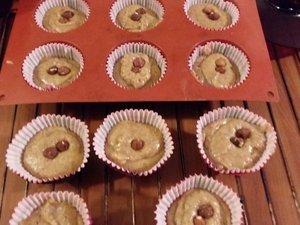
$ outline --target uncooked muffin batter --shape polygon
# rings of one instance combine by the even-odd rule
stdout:
[[[63,127],[52,126],[44,129],[31,138],[26,147],[23,154],[23,165],[27,171],[28,171],[34,176],[40,178],[52,178],[69,174],[76,171],[81,165],[83,161],[84,153],[83,148],[83,144],[81,138],[75,133]]]
[[[84,13],[67,6],[58,6],[56,7],[50,8],[45,14],[42,22],[44,27],[48,30],[52,32],[63,33],[73,30],[79,27],[85,22],[86,18],[85,14]]]
[[[54,200],[50,199],[49,198],[42,206],[38,208],[26,219],[20,222],[20,225],[75,225],[83,225],[83,220],[81,216],[75,207],[66,202],[58,202]]]
[[[213,4],[205,3],[207,4],[196,4],[190,7],[189,11],[188,9],[188,14],[193,21],[194,22],[198,25],[204,28],[217,30],[228,26],[231,24],[231,16],[226,12],[221,9],[217,6]]]
[[[36,85],[45,89],[64,87],[70,84],[74,80],[76,79],[80,70],[80,64],[76,61],[71,59],[65,58],[51,57],[47,57],[42,60],[34,70],[33,74],[34,72],[33,80]]]
[[[120,84],[121,86],[129,88],[133,88],[137,89],[140,88],[153,86],[160,78],[161,74],[161,70],[157,63],[155,59],[145,54],[141,53],[127,53],[122,58],[117,61],[114,67],[113,76],[116,82]]]
[[[236,168],[243,169],[252,167],[259,159],[263,153],[265,149],[266,145],[266,131],[267,127],[262,127],[252,124],[240,119],[230,118],[226,118],[214,122],[206,126],[203,131],[204,145],[205,150],[209,158],[215,163],[218,168],[224,168],[231,169]]]
[[[140,5],[134,4],[126,7],[121,10],[120,11],[117,16],[116,20],[118,24],[118,25],[127,30],[133,32],[138,32],[147,30],[153,28],[159,24],[161,22],[157,14],[153,11]]]
[[[202,82],[207,83],[217,88],[224,88],[229,87],[237,83],[240,79],[240,74],[238,69],[236,65],[231,62],[227,57],[222,54],[218,53],[214,53],[207,56],[200,56],[196,61],[193,66],[193,71],[198,79]]]
[[[127,169],[132,172],[137,172],[135,173],[146,171],[152,168],[163,157],[164,153],[164,144],[163,135],[159,129],[153,126],[147,124],[130,121],[122,121],[113,127],[109,133],[107,138],[106,147],[106,156],[112,161],[121,167]]]
[[[199,188],[188,191],[178,198],[171,206],[167,213],[167,225],[231,225],[231,216],[229,208],[225,202],[219,197],[214,194],[207,191]]]

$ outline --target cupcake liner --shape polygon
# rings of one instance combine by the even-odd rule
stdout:
[[[116,20],[118,13],[124,8],[130,5],[137,4],[149,9],[155,12],[158,16],[160,20],[162,20],[165,12],[163,5],[158,1],[156,0],[119,0],[115,1],[110,10],[109,17],[110,15],[111,20],[115,26],[116,25],[119,28],[123,30],[126,30],[118,24]]]
[[[158,48],[146,43],[136,42],[131,42],[122,45],[113,50],[108,57],[107,61],[106,70],[109,77],[114,83],[115,84],[122,88],[127,89],[132,89],[123,86],[116,81],[113,76],[113,73],[114,67],[117,61],[126,54],[131,53],[143,53],[149,56],[154,58],[157,62],[161,70],[161,75],[158,81],[154,84],[152,85],[154,86],[162,80],[166,72],[167,68],[167,63],[166,59]]]
[[[206,30],[215,31],[220,31],[229,29],[236,25],[240,17],[240,14],[238,9],[236,5],[229,1],[219,0],[186,0],[184,4],[184,11],[187,17],[193,24]],[[217,6],[221,9],[226,12],[231,16],[232,20],[230,25],[226,27],[218,29],[215,29],[203,27],[196,24],[188,14],[188,10],[189,10],[191,6],[195,5],[197,4],[213,4]]]
[[[150,175],[159,169],[170,157],[173,153],[174,145],[169,129],[164,119],[159,115],[155,112],[148,110],[127,109],[125,110],[119,111],[112,113],[108,116],[106,118],[101,126],[97,130],[94,137],[93,142],[94,149],[98,157],[103,161],[112,167],[125,173],[131,175],[145,176]],[[106,157],[105,146],[107,137],[110,131],[114,126],[120,122],[126,120],[143,123],[151,125],[157,128],[162,132],[164,140],[164,145],[165,151],[164,155],[157,164],[147,171],[136,173],[130,171],[116,164]]]
[[[216,171],[222,173],[229,174],[233,174],[252,173],[260,170],[264,166],[271,156],[275,151],[277,140],[276,132],[271,124],[261,117],[243,108],[235,106],[237,107],[225,107],[217,109],[207,113],[200,117],[197,123],[197,139],[198,147],[203,158],[210,167]],[[267,140],[266,143],[266,148],[261,157],[253,167],[245,169],[237,169],[239,168],[232,169],[218,168],[209,158],[206,153],[204,149],[203,143],[204,141],[202,132],[205,126],[211,123],[220,119],[224,119],[225,118],[236,118],[241,119],[249,123],[268,128],[266,129],[266,135]]]
[[[39,5],[35,13],[35,14],[34,18],[37,25],[45,31],[52,33],[57,33],[46,29],[43,25],[43,19],[44,17],[46,12],[51,8],[60,6],[60,7],[64,6],[68,6],[72,8],[85,14],[86,16],[85,22],[86,22],[90,14],[90,9],[88,5],[85,1],[81,0],[45,0]]]
[[[12,217],[9,222],[9,225],[16,225],[20,224],[21,221],[29,217],[33,212],[35,210],[39,207],[43,205],[48,199],[51,199],[60,202],[66,202],[75,207],[79,213],[82,217],[84,225],[90,225],[92,224],[91,220],[86,203],[84,201],[80,196],[72,192],[66,192],[68,191],[63,192],[59,191],[60,192],[42,192],[31,195],[30,195],[19,202],[17,206],[15,208]]]
[[[12,141],[9,145],[6,155],[6,163],[9,169],[24,179],[30,182],[36,183],[40,183],[52,181],[62,179],[70,176],[76,173],[81,171],[88,159],[89,155],[89,146],[90,148],[89,139],[89,131],[87,125],[83,122],[73,117],[62,115],[51,115],[43,115],[36,118],[26,125],[17,133]],[[83,161],[81,165],[77,170],[72,173],[56,177],[50,178],[45,178],[41,179],[34,176],[28,171],[23,167],[22,160],[22,156],[26,146],[32,137],[44,129],[52,126],[57,126],[64,127],[71,130],[75,133],[81,138],[83,143],[84,153]]]
[[[37,89],[41,91],[46,91],[57,90],[63,87],[58,87],[50,84],[48,88],[43,88],[34,83],[33,79],[34,75],[34,70],[38,65],[43,58],[48,57],[55,57],[71,59],[77,61],[80,65],[79,73],[77,75],[71,82],[71,83],[75,81],[81,74],[84,66],[84,60],[82,55],[79,50],[72,46],[66,44],[60,43],[48,43],[50,44],[43,45],[33,50],[30,54],[26,56],[22,66],[22,71],[23,77],[30,86]]]
[[[247,78],[248,78],[250,70],[250,64],[248,59],[245,53],[237,47],[230,44],[217,41],[211,41],[204,44],[205,45],[200,45],[195,48],[189,58],[188,63],[189,68],[192,73],[199,82],[203,84],[204,82],[199,79],[194,75],[193,66],[196,61],[200,56],[204,56],[209,55],[213,53],[220,53],[227,57],[232,62],[238,67],[240,75],[240,80],[236,84],[226,87],[220,89],[227,89],[234,88],[244,83]]]
[[[231,217],[232,225],[242,225],[242,213],[243,211],[241,201],[237,194],[233,192],[230,188],[215,180],[206,176],[200,175],[194,175],[187,178],[179,183],[175,186],[171,187],[161,198],[157,204],[155,214],[156,214],[155,219],[157,221],[156,225],[167,225],[166,219],[167,215],[167,212],[171,205],[176,199],[189,190],[196,188],[200,188],[208,191],[215,194],[219,197],[228,205],[231,212]]]

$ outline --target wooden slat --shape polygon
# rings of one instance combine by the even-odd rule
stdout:
[[[296,194],[297,201],[299,202],[300,196],[300,177],[298,172],[300,159],[300,153],[297,149],[300,144],[299,131],[296,119],[291,106],[289,103],[289,99],[281,76],[277,63],[273,62],[273,68],[278,85],[278,89],[281,101],[278,103],[271,104],[271,109],[272,115],[275,121],[274,124],[278,132],[279,142],[288,172],[292,186]]]
[[[6,180],[5,180],[3,196],[3,202],[1,212],[0,224],[7,224],[10,218],[14,208],[17,204],[26,194],[27,182],[23,179],[9,170],[6,175]],[[36,105],[22,105],[17,107],[17,109],[14,126],[13,131],[14,136],[18,131],[20,129],[34,118],[36,113]]]
[[[87,164],[81,174],[81,194],[87,204],[90,213],[92,217],[93,224],[98,225],[96,224],[103,225],[107,224],[107,209],[106,188],[107,184],[105,178],[105,167],[104,163],[100,161],[98,157],[96,156],[92,146],[92,141],[94,134],[106,115],[106,107],[104,106],[90,104],[84,106],[84,119],[88,126],[89,127],[91,144],[91,150],[89,159]]]
[[[1,123],[0,130],[0,158],[2,162],[0,165],[0,203],[2,203],[3,192],[3,188],[2,188],[4,184],[6,176],[6,172],[7,170],[5,160],[6,150],[12,137],[12,133],[14,124],[15,110],[15,106],[11,106],[7,107],[0,107],[0,125]]]
[[[298,123],[298,127],[300,124],[300,87],[299,89],[300,81],[300,67],[297,68],[297,63],[299,63],[297,58],[296,55],[292,55],[294,56],[290,56],[282,58],[278,60],[280,69],[281,69],[281,75],[287,87],[288,93],[296,115]]]

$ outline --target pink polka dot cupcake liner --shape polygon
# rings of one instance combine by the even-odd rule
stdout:
[[[243,108],[235,106],[236,107],[225,107],[213,110],[201,116],[197,122],[197,132],[196,132],[198,147],[202,156],[202,157],[209,166],[209,167],[218,172],[226,174],[238,174],[251,173],[261,170],[267,162],[274,153],[276,148],[277,138],[276,133],[272,125],[260,116]],[[204,148],[204,144],[203,130],[206,126],[215,121],[226,118],[235,118],[243,120],[251,124],[257,125],[266,128],[266,145],[265,149],[263,153],[259,159],[253,167],[245,169],[236,168],[232,169],[227,169],[216,165],[211,161]]]

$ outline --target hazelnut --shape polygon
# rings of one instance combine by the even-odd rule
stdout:
[[[217,20],[221,17],[220,16],[219,14],[212,11],[212,12],[207,15],[209,19],[213,20]]]
[[[71,69],[65,66],[60,67],[58,69],[58,73],[60,76],[64,76],[68,75],[71,71]]]
[[[200,216],[205,219],[209,219],[210,218],[214,215],[214,211],[213,207],[209,204],[203,204],[205,205],[201,205],[199,208],[197,212],[198,216]]]
[[[61,152],[65,151],[69,149],[69,145],[70,145],[68,141],[66,140],[62,140],[58,142],[57,142],[55,146],[59,152]]]
[[[225,67],[227,63],[226,64],[226,60],[222,58],[218,58],[215,62],[216,66],[219,67]]]
[[[237,130],[236,129],[235,135],[236,137],[244,139],[244,140],[249,138],[251,137],[251,133],[250,129],[246,128],[242,128]]]
[[[141,17],[142,17],[141,14],[140,14],[136,12],[132,14],[130,18],[131,20],[136,21],[140,21]]]
[[[136,13],[140,14],[143,15],[141,14],[146,14],[146,10],[144,8],[140,8],[136,10]]]
[[[143,140],[139,139],[133,139],[131,142],[131,148],[136,151],[137,151],[141,150],[144,146],[144,144],[145,144]]]
[[[230,140],[230,142],[236,146],[236,147],[241,148],[244,144],[244,140],[241,138],[235,137],[231,137]]]
[[[134,59],[133,62],[133,66],[139,68],[141,68],[145,65],[146,61],[141,57],[138,57]]]
[[[61,15],[61,17],[69,20],[70,19],[73,17],[74,17],[75,13],[74,15],[74,12],[67,10],[68,11],[64,11]]]
[[[210,8],[211,7],[205,6],[202,10],[204,13],[208,15],[209,14],[214,11]]]
[[[216,71],[222,74],[224,74],[226,71],[225,67],[216,67],[215,70]]]
[[[59,152],[58,151],[55,147],[48,147],[50,148],[46,148],[43,152],[43,155],[45,158],[52,159],[56,158]]]
[[[140,68],[136,67],[133,66],[131,70],[132,72],[136,73],[140,73]]]
[[[58,71],[58,67],[57,66],[53,66],[51,67],[47,70],[47,73],[50,75],[55,75]]]
[[[204,219],[200,216],[196,216],[195,218],[194,216],[193,223],[195,225],[205,225],[206,223]]]

